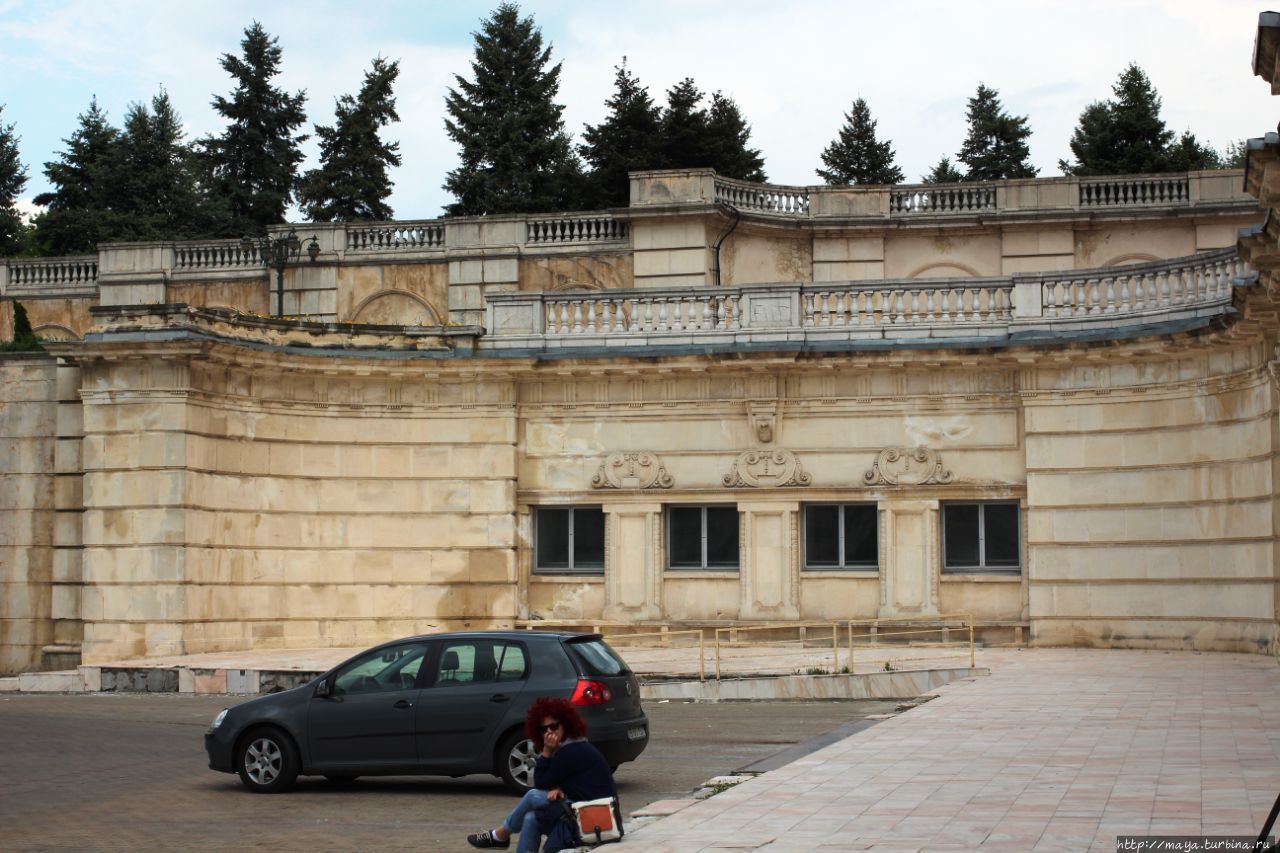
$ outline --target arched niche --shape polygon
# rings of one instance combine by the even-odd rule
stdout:
[[[1102,268],[1111,267],[1132,265],[1152,262],[1162,260],[1154,255],[1143,253],[1127,253],[1115,257],[1102,264]]]
[[[78,341],[82,338],[71,329],[60,324],[43,324],[32,328],[32,333],[42,340],[51,341]]]
[[[434,326],[441,325],[438,313],[420,296],[411,292],[399,290],[388,290],[375,293],[363,300],[357,307],[352,318],[352,322],[379,325],[413,326],[417,325]]]
[[[911,279],[922,278],[926,279],[945,278],[967,278],[978,277],[978,272],[971,267],[952,261],[934,262],[919,268],[907,277]]]

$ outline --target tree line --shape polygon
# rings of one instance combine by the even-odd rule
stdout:
[[[398,120],[394,90],[399,62],[375,57],[356,94],[336,98],[333,124],[313,127],[319,146],[319,167],[302,172],[306,92],[287,92],[275,84],[283,55],[277,40],[256,21],[244,31],[240,55],[224,54],[219,63],[235,83],[231,92],[211,102],[226,124],[223,133],[187,141],[177,112],[163,89],[148,102],[131,104],[117,129],[94,99],[54,160],[43,165],[52,189],[34,198],[45,209],[27,226],[15,206],[27,179],[15,127],[0,120],[0,254],[64,255],[94,252],[98,242],[243,236],[283,222],[292,203],[312,222],[392,219],[390,168],[401,164],[398,142],[385,139],[386,128]],[[572,142],[558,99],[561,69],[533,19],[512,3],[502,3],[476,31],[470,78],[458,74],[445,99],[447,134],[459,146],[459,166],[447,174],[443,187],[457,199],[445,211],[454,216],[604,208],[627,205],[629,170],[710,167],[726,177],[765,182],[764,157],[751,144],[751,128],[736,101],[719,91],[707,93],[691,77],[678,82],[658,103],[622,59],[602,122],[584,127],[581,144]],[[1092,175],[1163,172],[1238,166],[1243,162],[1243,142],[1221,153],[1186,131],[1179,135],[1161,118],[1161,99],[1145,72],[1133,63],[1121,72],[1110,99],[1090,103],[1081,114],[1070,141],[1073,160],[1058,162],[1064,175]],[[953,160],[944,155],[921,181],[935,183],[1035,177],[1038,170],[1029,162],[1029,120],[1006,111],[996,90],[981,82],[966,107],[967,134]],[[817,176],[830,185],[897,184],[905,178],[865,99],[856,98],[831,143],[821,152]]]

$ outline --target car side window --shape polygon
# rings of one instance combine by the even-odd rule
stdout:
[[[334,680],[334,695],[396,691],[413,688],[424,659],[427,647],[426,643],[414,643],[378,650],[365,655],[345,666],[336,673]]]
[[[518,680],[524,678],[527,667],[527,661],[522,647],[514,643],[479,639],[454,641],[444,644],[437,660],[434,686]]]

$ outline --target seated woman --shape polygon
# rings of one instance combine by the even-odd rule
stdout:
[[[617,796],[610,769],[600,752],[586,740],[586,726],[576,709],[566,699],[543,697],[535,701],[526,716],[525,731],[541,754],[537,759],[534,774],[535,787],[525,794],[500,827],[466,837],[469,843],[476,848],[509,848],[511,834],[519,834],[517,853],[537,853],[543,833],[548,836],[544,853],[553,853],[575,845],[571,822],[561,819],[566,813],[565,800],[576,802]]]

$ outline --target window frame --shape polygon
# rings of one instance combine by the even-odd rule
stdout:
[[[870,574],[879,572],[881,560],[880,525],[880,511],[878,502],[870,501],[818,501],[803,504],[801,522],[803,532],[802,543],[802,570],[806,572],[856,572]],[[810,507],[836,507],[838,511],[837,554],[840,564],[836,566],[810,566],[809,561],[808,512]],[[846,521],[845,507],[871,507],[875,513],[874,531],[876,540],[876,556],[874,565],[845,565]]]
[[[667,504],[663,513],[665,564],[665,571],[682,573],[709,572],[731,574],[741,572],[741,542],[742,524],[741,513],[737,505],[732,503],[709,503],[707,504]],[[738,516],[738,539],[736,561],[733,566],[709,566],[707,556],[707,510],[713,508],[732,509]],[[701,560],[699,566],[676,566],[672,564],[672,534],[671,513],[677,509],[700,509],[700,532]]]
[[[940,510],[940,524],[941,570],[943,574],[981,574],[1019,576],[1023,573],[1024,558],[1023,515],[1021,500],[959,500],[942,502]],[[978,545],[979,561],[977,565],[950,566],[947,561],[947,508],[953,506],[973,506],[978,508]],[[1013,506],[1016,511],[1014,529],[1017,545],[1017,564],[1013,566],[987,566],[986,527],[986,506]]]
[[[601,504],[572,504],[570,505],[541,505],[532,507],[533,547],[532,574],[539,576],[571,575],[578,576],[604,576],[607,559],[607,532],[608,518]],[[545,511],[568,511],[568,529],[567,533],[568,567],[542,567],[539,562],[540,550],[538,513]],[[583,568],[575,567],[575,540],[576,516],[578,510],[596,510],[601,512],[602,534],[601,538],[602,546],[600,565]]]

